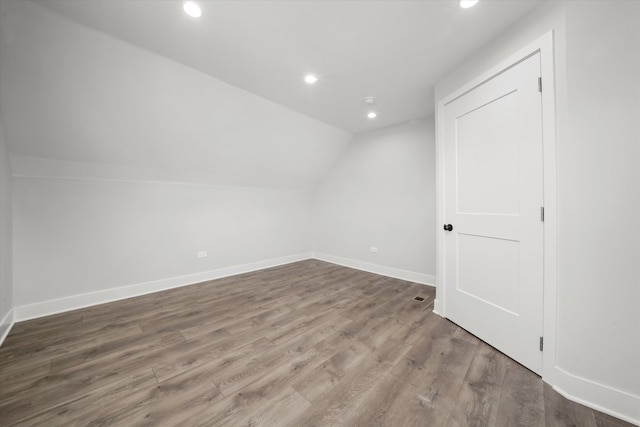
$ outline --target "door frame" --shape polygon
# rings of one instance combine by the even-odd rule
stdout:
[[[446,201],[445,192],[444,123],[444,106],[529,57],[539,52],[541,60],[541,73],[543,85],[542,96],[543,176],[543,185],[545,216],[544,220],[543,267],[543,327],[544,345],[542,371],[543,380],[553,385],[556,360],[557,253],[557,188],[556,165],[556,129],[554,55],[553,31],[549,31],[542,36],[520,49],[505,59],[438,101],[436,107],[436,178],[437,224],[436,296],[433,312],[446,318],[445,236],[441,229],[442,224],[446,223],[445,212]]]

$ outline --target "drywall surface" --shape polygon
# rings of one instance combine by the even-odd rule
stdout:
[[[303,191],[221,187],[162,183],[19,177],[14,179],[14,260],[15,306],[21,306],[110,289],[235,266],[307,252],[310,246],[310,193]],[[207,257],[198,258],[197,253],[207,251]]]
[[[313,214],[314,236],[314,252],[354,261],[417,273],[427,276],[426,280],[432,283],[435,272],[435,149],[434,119],[431,117],[358,135],[319,186],[315,194]],[[372,245],[378,252],[371,252]]]
[[[311,192],[352,139],[352,135],[293,111],[180,64],[107,35],[79,25],[29,1],[2,0],[0,78],[6,142],[11,155],[14,184],[13,228],[14,304],[21,319],[109,298],[127,296],[127,289],[152,289],[202,277],[213,277],[218,271],[241,271],[247,266],[266,265],[311,252]],[[207,257],[195,256],[205,250]]]
[[[3,128],[2,117],[0,113],[0,344],[11,323],[10,313],[13,307],[12,264],[12,194],[10,160],[3,135]]]
[[[640,248],[640,185],[638,162],[640,146],[640,55],[640,3],[629,1],[568,1],[547,3],[443,79],[436,87],[436,99],[441,99],[534,39],[550,30],[554,30],[555,67],[558,231],[556,359],[555,375],[545,379],[571,398],[633,422],[640,422],[640,273],[638,267]]]
[[[640,276],[637,268],[640,255],[640,171],[638,160],[640,145],[640,101],[638,88],[640,84],[640,3],[625,1],[568,2],[567,17],[567,72],[568,118],[567,138],[558,141],[559,209],[559,225],[558,366],[574,374],[640,396]]]
[[[0,77],[6,141],[12,155],[100,165],[97,171],[85,171],[84,176],[100,173],[111,178],[212,184],[219,185],[311,189],[319,182],[351,139],[351,134],[320,122],[163,57],[70,21],[43,7],[28,1],[3,0]]]

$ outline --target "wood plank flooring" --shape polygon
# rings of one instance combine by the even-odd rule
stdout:
[[[564,399],[532,373],[445,319],[432,314],[434,289],[314,260],[305,261],[16,324],[0,350],[0,426],[152,425],[159,426],[589,426],[597,427],[630,425]]]

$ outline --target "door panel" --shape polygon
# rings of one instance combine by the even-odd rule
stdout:
[[[517,92],[514,92],[461,116],[456,122],[456,152],[458,156],[456,164],[458,188],[457,211],[464,213],[519,214],[518,166],[517,121]],[[483,126],[488,122],[493,126]]]
[[[457,238],[458,265],[465,268],[458,271],[457,290],[481,301],[516,315],[519,313],[519,263],[520,257],[519,250],[520,242],[517,241],[458,233]]]
[[[445,196],[445,221],[454,225],[453,231],[445,232],[445,301],[447,317],[535,372],[540,373],[542,366],[539,338],[542,334],[543,244],[543,226],[539,213],[543,202],[542,122],[541,94],[537,91],[540,73],[540,54],[535,54],[444,106]]]

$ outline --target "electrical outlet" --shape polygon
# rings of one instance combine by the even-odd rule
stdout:
[[[207,251],[201,251],[197,252],[197,258],[202,258],[207,257]]]
[[[370,248],[370,252],[374,253],[378,253],[378,248],[374,246],[371,246]]]

